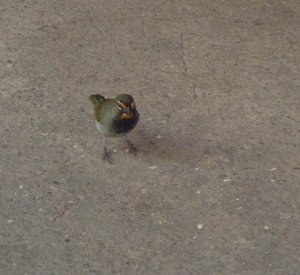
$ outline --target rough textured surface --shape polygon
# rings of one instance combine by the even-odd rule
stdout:
[[[141,1],[101,0],[0,1],[1,154],[0,217],[0,274],[283,274],[299,274],[300,120],[300,2],[296,0],[233,0]],[[135,158],[126,152],[126,144],[120,139],[110,139],[115,165],[102,163],[101,138],[94,128],[91,105],[87,97],[96,91],[110,97],[122,93],[131,93],[135,98],[141,117],[140,123],[131,135],[132,140],[141,151]]]

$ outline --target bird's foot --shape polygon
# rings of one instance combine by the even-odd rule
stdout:
[[[126,141],[129,147],[128,150],[128,152],[134,155],[135,156],[137,155],[138,149],[133,145],[127,135],[126,137]]]
[[[110,156],[110,153],[106,150],[104,150],[103,161],[107,161],[109,164],[113,164],[113,162]]]
[[[135,157],[137,155],[138,151],[138,149],[134,146],[131,144],[129,146],[128,152],[134,155]]]

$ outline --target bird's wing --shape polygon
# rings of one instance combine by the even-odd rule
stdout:
[[[95,107],[100,106],[101,106],[104,101],[105,101],[105,97],[99,94],[94,94],[96,95],[90,95],[89,98]]]
[[[95,116],[97,121],[100,122],[106,118],[112,116],[111,112],[113,108],[114,103],[115,104],[113,100],[109,99],[106,99],[101,105],[97,106],[95,106]]]

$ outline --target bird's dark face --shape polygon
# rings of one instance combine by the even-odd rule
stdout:
[[[123,119],[135,119],[138,114],[137,112],[135,103],[133,98],[132,97],[132,96],[125,94],[121,94],[123,95],[119,95],[116,99],[117,107],[119,111],[120,118]]]

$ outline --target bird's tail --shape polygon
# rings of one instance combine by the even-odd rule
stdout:
[[[89,98],[95,107],[98,106],[100,106],[102,104],[105,99],[105,97],[103,97],[103,96],[99,94],[94,94],[96,95],[90,95]]]

